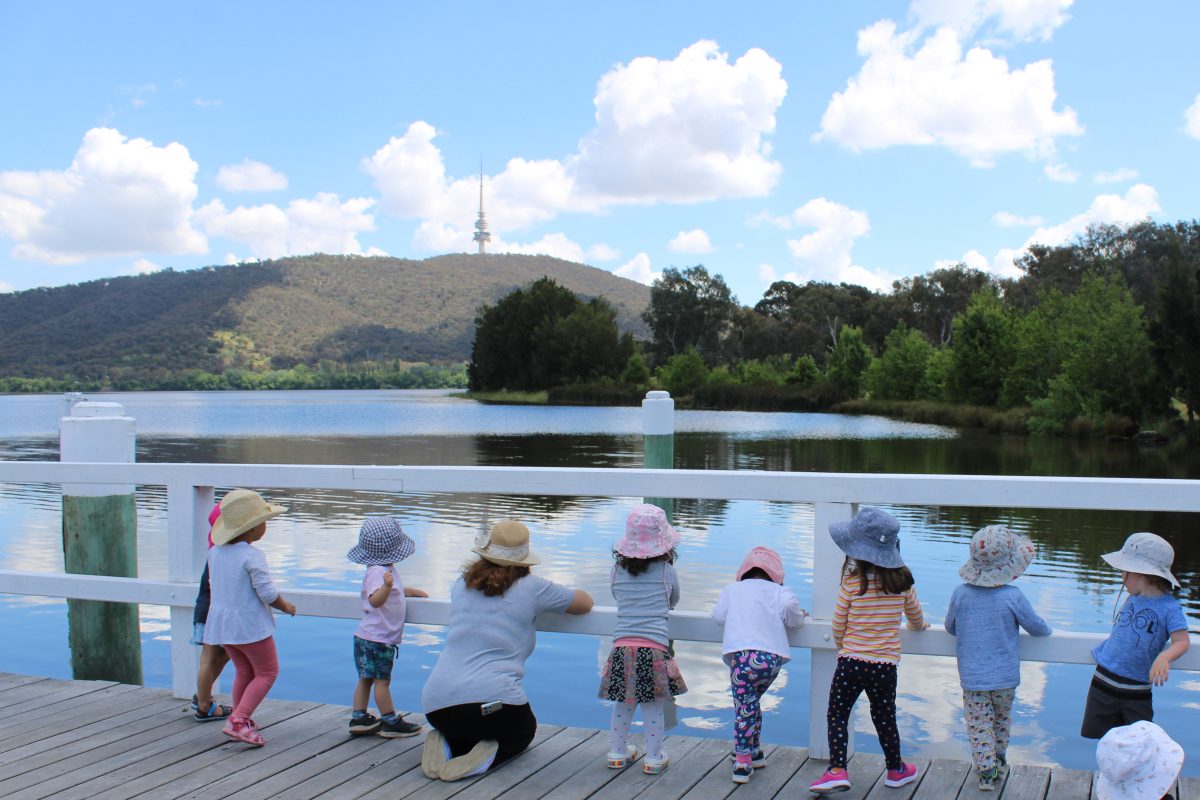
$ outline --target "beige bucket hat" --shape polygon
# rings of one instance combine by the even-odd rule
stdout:
[[[472,551],[488,561],[501,566],[530,566],[540,563],[540,559],[529,549],[529,531],[525,525],[515,520],[502,520],[495,525],[487,535],[481,534],[477,537]]]
[[[1168,581],[1177,590],[1181,585],[1170,570],[1173,563],[1174,553],[1172,546],[1163,538],[1148,532],[1135,532],[1128,537],[1120,551],[1101,555],[1101,557],[1112,566],[1123,571],[1158,576]]]
[[[220,514],[213,526],[211,537],[215,545],[227,544],[245,532],[254,528],[260,524],[285,512],[285,507],[269,503],[256,491],[244,489],[235,489],[226,494],[220,504]]]

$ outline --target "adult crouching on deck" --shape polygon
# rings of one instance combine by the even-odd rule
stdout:
[[[481,557],[468,565],[451,590],[451,609],[445,646],[422,691],[422,704],[431,729],[424,743],[422,770],[430,779],[455,780],[487,771],[526,749],[534,737],[537,723],[522,686],[525,662],[535,647],[535,617],[542,612],[585,614],[593,608],[593,598],[583,590],[567,588],[530,573],[530,567],[540,561],[529,549],[529,531],[521,522],[507,520],[497,523],[487,536],[480,535],[472,551]]]

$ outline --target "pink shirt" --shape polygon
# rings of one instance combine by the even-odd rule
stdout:
[[[394,579],[393,587],[383,605],[377,608],[370,604],[369,597],[384,584],[384,576],[390,567],[372,565],[367,567],[360,594],[362,601],[364,616],[354,635],[360,638],[388,645],[395,645],[401,641],[406,613],[406,605],[403,584],[393,565],[390,569]]]

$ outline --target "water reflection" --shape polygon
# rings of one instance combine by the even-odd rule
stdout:
[[[383,393],[288,395],[123,395],[118,397],[139,419],[138,461],[179,462],[629,467],[641,465],[640,419],[634,409],[513,409],[479,406],[437,393]],[[290,511],[273,522],[263,545],[281,584],[316,589],[357,590],[361,569],[344,559],[365,514],[397,514],[419,547],[400,568],[405,582],[444,597],[465,560],[476,533],[501,517],[518,517],[530,524],[542,576],[587,590],[608,606],[612,543],[620,536],[630,499],[306,490],[265,491]],[[1122,443],[1013,439],[836,415],[680,413],[675,466],[689,468],[854,472],[1200,477],[1196,456],[1175,458]],[[1099,559],[1134,530],[1154,530],[1176,543],[1175,571],[1185,586],[1179,597],[1195,632],[1199,618],[1200,544],[1192,534],[1195,515],[980,508],[891,507],[904,526],[904,547],[929,618],[941,620],[974,530],[1000,521],[1036,540],[1039,555],[1019,585],[1058,630],[1107,631],[1120,578]],[[749,545],[764,544],[780,550],[791,585],[810,608],[813,510],[808,504],[682,499],[676,501],[683,609],[707,612]],[[1015,760],[1090,767],[1094,749],[1076,735],[1089,675],[1087,667],[1023,664],[1012,751]],[[546,721],[605,728],[609,711],[593,697],[607,640],[543,633],[528,672],[531,699]],[[949,659],[906,657],[900,669],[900,723],[908,754],[962,758],[967,753],[955,663]],[[283,670],[276,695],[347,704],[351,620],[284,619],[278,631]],[[62,570],[59,488],[44,484],[0,484],[0,567],[50,572]],[[0,616],[25,646],[13,649],[6,670],[63,676],[67,669],[65,603],[47,598],[0,597]],[[680,699],[679,716],[686,733],[725,736],[729,729],[728,674],[716,645],[680,643],[677,657],[691,691]],[[57,459],[50,399],[0,398],[0,459]],[[799,650],[767,697],[765,731],[769,741],[805,745],[810,659]],[[165,579],[165,499],[163,487],[138,487],[139,575]],[[410,625],[397,667],[412,679],[396,682],[394,692],[401,707],[417,707],[421,683],[441,648],[443,630]],[[1174,732],[1193,730],[1182,716],[1200,705],[1200,681],[1183,672],[1155,694],[1161,722]],[[147,682],[169,686],[166,609],[146,606],[141,609]],[[854,723],[875,752],[870,724],[863,715]],[[1199,731],[1184,745],[1200,749]]]

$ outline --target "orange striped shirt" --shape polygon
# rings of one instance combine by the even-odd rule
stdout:
[[[832,632],[838,648],[838,655],[873,661],[898,663],[900,659],[899,623],[902,614],[907,617],[909,629],[920,630],[925,626],[922,610],[914,587],[899,595],[882,593],[875,575],[869,574],[866,594],[858,595],[860,577],[856,575],[844,577],[840,586],[832,620]]]

